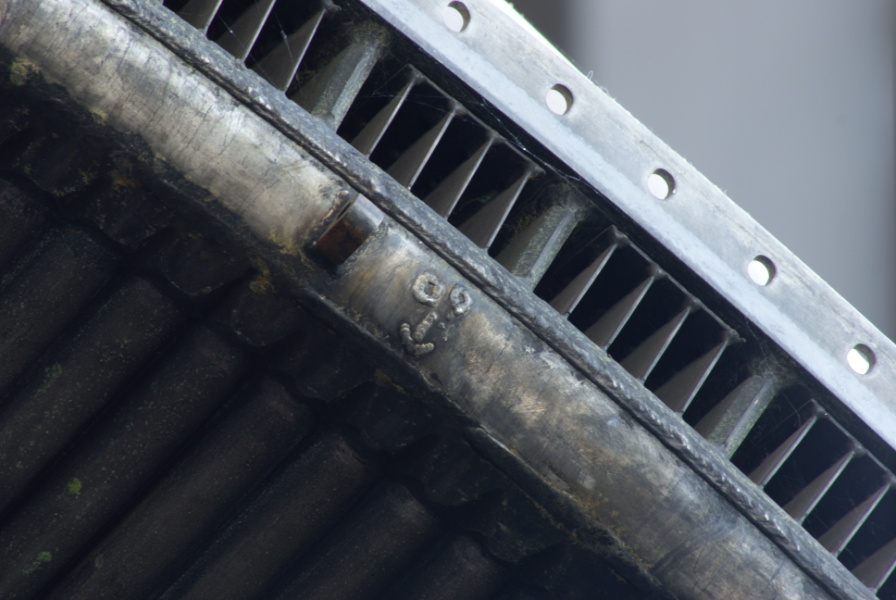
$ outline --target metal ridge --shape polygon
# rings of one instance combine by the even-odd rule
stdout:
[[[892,447],[896,449],[896,402],[890,396],[896,384],[896,345],[726,195],[626,111],[541,37],[505,2],[498,0],[469,0],[462,3],[437,0],[409,3],[399,0],[359,0],[452,71],[509,118],[523,124],[534,137],[680,259],[789,354]],[[775,277],[764,288],[752,282],[746,273],[750,261],[760,256],[774,264]],[[648,177],[659,170],[672,177],[675,192],[661,201],[648,191]],[[847,362],[848,352],[860,344],[872,353],[873,365],[864,376],[853,372]],[[567,113],[558,116],[547,107],[544,97],[558,84],[568,90],[570,101]],[[462,5],[469,18],[462,31],[454,33],[443,21],[447,5]]]

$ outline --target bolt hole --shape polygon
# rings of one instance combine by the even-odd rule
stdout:
[[[658,169],[650,174],[647,179],[647,187],[651,194],[658,199],[664,200],[671,196],[675,190],[675,180],[669,172],[663,169]]]
[[[757,256],[748,264],[747,271],[750,278],[754,283],[760,286],[765,286],[769,284],[775,276],[777,270],[771,260],[764,256]]]
[[[847,363],[854,372],[861,375],[868,373],[874,365],[875,361],[875,356],[872,350],[867,346],[863,344],[858,344],[847,352]]]
[[[462,2],[456,1],[451,1],[445,8],[443,15],[444,24],[453,32],[458,33],[464,31],[469,24],[471,18],[470,13],[466,6]]]
[[[552,87],[547,93],[545,97],[545,102],[550,111],[558,115],[565,115],[571,107],[573,102],[573,96],[570,90],[565,85],[557,84]]]

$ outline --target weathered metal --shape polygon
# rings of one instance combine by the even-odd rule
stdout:
[[[727,461],[725,456],[691,430],[632,376],[529,292],[533,274],[545,268],[538,256],[510,246],[506,254],[522,281],[504,271],[428,209],[413,203],[407,189],[377,170],[314,117],[299,110],[255,76],[235,69],[226,54],[159,8],[131,0],[108,0],[115,11],[92,0],[13,1],[0,10],[0,36],[16,85],[51,84],[149,158],[156,175],[181,189],[210,219],[308,307],[353,336],[396,378],[448,404],[469,423],[467,436],[553,514],[558,524],[597,554],[615,553],[615,561],[676,596],[690,598],[866,598],[874,597]],[[745,216],[719,199],[716,190],[598,94],[570,84],[576,97],[565,117],[581,130],[562,148],[556,131],[543,142],[644,226],[831,389],[850,398],[873,398],[871,408],[846,402],[861,417],[877,416],[885,440],[891,411],[877,388],[890,377],[881,364],[892,350],[860,318],[845,324],[869,336],[880,363],[864,380],[844,371],[827,348],[841,332],[819,336],[815,327],[795,333],[805,317],[782,302],[772,302],[747,284],[732,257],[759,243],[773,249],[778,272],[774,294],[794,294],[786,285],[808,285],[822,306],[842,308],[841,302]],[[557,115],[541,115],[540,96],[522,84],[517,67],[497,71],[475,51],[482,41],[458,41],[436,27],[436,3],[400,15],[398,3],[376,3],[378,12],[435,56],[443,58],[476,85],[499,86],[501,93],[482,89],[483,96],[513,117],[533,110],[532,130],[539,135],[556,126]],[[731,405],[743,405],[735,422],[729,412],[705,422],[709,437],[730,451],[767,401],[760,381],[743,396],[731,396]],[[641,180],[646,159],[653,170],[656,159],[676,174],[674,202],[689,201],[677,216],[644,197]],[[544,229],[535,219],[529,240],[553,248],[578,209],[573,202],[545,214],[544,221],[561,227]],[[715,248],[716,209],[726,211],[738,242]],[[522,34],[518,25],[497,18],[507,38],[493,54],[498,57]],[[346,106],[325,94],[328,108],[317,111],[335,125]],[[547,69],[582,81],[552,56]],[[488,245],[498,229],[490,227],[470,233]],[[603,120],[588,120],[588,102],[599,102]],[[54,502],[49,496],[29,511],[52,513]],[[704,215],[696,226],[684,227],[693,210]],[[359,88],[353,70],[343,83]]]

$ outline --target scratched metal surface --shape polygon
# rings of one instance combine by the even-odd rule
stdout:
[[[764,547],[739,583],[755,589],[751,576],[768,582],[772,567],[779,569],[772,581],[799,596],[821,597],[821,590],[797,568],[780,570],[785,555],[796,556],[803,569],[818,557],[798,543],[800,533],[774,514],[764,517],[766,501],[743,485],[743,477],[717,457],[699,438],[658,410],[659,404],[635,384],[625,372],[596,353],[575,368],[555,355],[542,334],[535,335],[503,310],[509,300],[500,291],[503,275],[483,283],[481,273],[491,268],[478,259],[466,259],[461,251],[439,248],[440,255],[431,254],[419,240],[431,241],[424,232],[408,233],[399,219],[403,212],[377,198],[393,217],[385,220],[362,197],[349,207],[353,195],[344,193],[345,181],[378,180],[378,175],[362,172],[344,180],[321,166],[320,160],[340,174],[357,166],[339,151],[321,151],[313,138],[329,139],[315,129],[314,120],[301,121],[311,140],[301,144],[309,153],[279,139],[275,130],[252,115],[241,113],[239,104],[204,83],[197,86],[215,100],[198,103],[230,111],[238,117],[181,114],[181,120],[189,126],[172,136],[158,120],[169,94],[182,92],[182,87],[151,84],[160,74],[153,72],[138,87],[146,97],[145,105],[124,108],[115,102],[116,92],[83,84],[88,81],[58,69],[69,57],[57,56],[57,65],[46,65],[52,81],[66,81],[70,91],[100,119],[131,135],[145,135],[160,160],[151,167],[165,175],[166,161],[186,170],[192,186],[179,209],[206,211],[240,239],[234,268],[267,256],[275,273],[289,275],[277,281],[317,311],[330,311],[338,326],[361,336],[361,347],[381,349],[377,361],[440,396],[483,428],[469,433],[480,453],[490,456],[545,504],[557,504],[558,514],[570,515],[570,521],[595,528],[585,545],[592,550],[611,548],[623,555],[613,563],[633,580],[657,577],[676,591],[696,597],[730,597],[732,591],[722,573],[736,562],[728,560],[720,572],[714,558],[703,551],[706,542],[722,548]],[[716,508],[717,527],[677,554],[657,543],[656,531],[630,530],[634,521],[643,524],[642,515],[651,512],[646,506],[626,503],[629,492],[612,484],[622,478],[633,491],[645,482],[629,479],[636,470],[620,465],[616,454],[636,456],[656,471],[644,479],[662,490],[664,478],[678,472],[684,489],[674,489],[677,501]],[[168,284],[189,297],[228,292],[243,275],[228,280],[228,261],[211,270],[207,264],[190,270],[183,258],[203,247],[192,235],[168,233],[141,250],[151,255],[155,244],[175,246],[156,259]],[[356,217],[363,225],[372,213],[377,233],[349,259],[329,256],[329,264],[324,270],[302,240],[319,239],[335,215]],[[29,177],[47,193],[63,196],[79,190],[77,177],[66,180],[61,174],[20,162],[17,177]],[[389,489],[385,493],[385,506],[407,506],[408,539],[427,539],[430,519],[416,500],[403,501],[402,492]],[[97,553],[64,585],[81,590],[81,579],[99,581],[91,572],[106,563],[102,553]],[[261,345],[269,344],[264,333],[252,332],[260,323],[243,315],[231,326],[236,336],[247,336]],[[21,568],[23,576],[50,569],[52,550],[36,550]],[[848,578],[840,581],[836,565],[823,584],[842,597],[861,597]],[[75,497],[86,494],[82,477],[63,468],[55,480]],[[671,536],[659,536],[663,543],[675,544],[674,532],[690,529],[676,521],[682,515],[671,515],[653,524],[668,528]],[[12,80],[24,82],[38,73],[28,62],[11,61]],[[271,172],[263,163],[287,166],[276,171],[287,175],[267,179],[261,189],[249,184],[252,174]],[[24,135],[11,137],[10,152],[41,149]],[[261,150],[256,140],[277,140],[274,153],[239,150],[241,143]],[[681,564],[692,560],[702,574],[697,580],[684,577]],[[270,282],[263,269],[250,291],[260,294]],[[230,372],[234,359],[225,348],[218,352],[225,373]],[[601,510],[601,488],[615,491],[605,500],[622,511]],[[35,514],[53,509],[47,491],[36,505]],[[91,56],[103,57],[102,48],[84,49],[73,62]],[[218,166],[205,162],[206,145],[214,147]],[[102,212],[101,226],[114,228],[122,224]],[[128,232],[141,242],[155,239],[150,232]],[[506,349],[526,350],[518,361],[507,355]],[[269,116],[273,102],[260,112],[279,127],[284,124]],[[161,72],[163,82],[181,74],[175,69]],[[335,557],[348,537],[323,554]],[[385,183],[359,186],[377,197],[377,185],[390,186]],[[584,449],[595,454],[590,462],[575,457]],[[75,154],[70,143],[53,155]],[[102,168],[79,168],[77,173],[102,173]],[[310,561],[312,572],[324,569],[323,563]],[[461,276],[454,269],[458,263],[470,268]],[[43,371],[50,376],[59,372],[52,363]],[[195,273],[208,273],[208,282],[197,281]],[[116,81],[120,74],[112,67],[108,81]],[[216,348],[216,343],[206,339],[198,346]],[[554,406],[550,398],[571,396]],[[138,55],[144,49],[119,45]],[[289,202],[297,196],[303,200],[298,208]],[[620,435],[616,428],[622,423],[629,435]],[[346,227],[344,232],[350,240],[355,227]],[[299,371],[314,371],[300,361]],[[19,40],[28,39],[28,34],[18,30]],[[614,402],[620,402],[626,409],[620,413]],[[571,496],[571,506],[558,498]],[[12,531],[25,531],[21,521]],[[395,552],[407,550],[400,541]],[[227,126],[217,129],[211,125],[220,122]],[[279,327],[266,334],[276,337]],[[128,180],[120,175],[117,186]],[[154,64],[167,65],[169,58]],[[118,230],[113,236],[128,236]],[[330,254],[319,246],[316,252]],[[37,52],[35,43],[27,51]],[[133,93],[124,86],[121,93]],[[746,520],[737,511],[747,512]]]
[[[703,287],[698,300],[690,299],[691,304],[699,306],[701,301],[711,301],[716,310],[724,312],[732,325],[740,331],[733,336],[733,341],[747,339],[747,344],[736,351],[727,351],[722,344],[723,360],[717,364],[719,350],[713,350],[695,362],[694,366],[709,372],[709,381],[703,381],[696,407],[687,408],[693,399],[693,393],[677,397],[668,395],[668,390],[681,389],[678,384],[658,385],[663,382],[647,378],[645,384],[668,406],[683,416],[707,440],[719,446],[754,483],[759,483],[789,516],[781,518],[781,513],[769,522],[762,507],[763,501],[754,496],[753,490],[738,477],[732,485],[726,468],[715,468],[716,461],[704,459],[713,450],[687,435],[688,443],[683,445],[676,440],[676,426],[669,426],[667,415],[650,401],[642,402],[620,398],[643,422],[694,466],[703,471],[710,481],[725,493],[761,527],[789,551],[813,556],[806,564],[814,564],[817,548],[804,533],[793,527],[789,517],[801,523],[835,555],[840,555],[841,561],[856,573],[861,573],[864,581],[873,588],[883,585],[892,566],[893,554],[886,538],[867,535],[869,531],[893,531],[888,512],[891,493],[892,469],[879,462],[892,463],[892,449],[866,431],[867,425],[856,419],[848,407],[805,372],[794,366],[791,356],[774,345],[770,346],[755,324],[736,311],[732,315],[730,305],[719,304],[715,297],[717,290]],[[414,194],[436,209],[440,203],[424,199],[410,181],[398,181],[405,177],[375,154],[370,157],[391,176],[378,176],[375,169],[367,169],[365,160],[349,148],[331,141],[325,131],[318,131],[317,122],[304,121],[291,103],[308,103],[308,97],[299,94],[265,93],[263,87],[256,88],[257,80],[216,66],[210,70],[229,81],[231,92],[274,121],[325,163],[329,165],[391,215],[465,273],[492,297],[530,326],[543,338],[596,381],[601,381],[603,376],[602,356],[585,336],[577,335],[570,325],[553,317],[525,290],[539,275],[528,272],[516,272],[521,265],[505,251],[496,252],[489,248],[489,254],[507,269],[502,269],[489,260],[483,260],[475,248],[476,244],[491,244],[490,237],[478,238],[481,227],[469,227],[456,221],[451,222],[469,237],[469,241],[454,235],[448,225],[420,204],[414,203]],[[191,34],[140,3],[114,2],[115,6],[143,23],[194,64],[204,69],[219,63],[214,44],[207,47],[184,42]],[[441,72],[430,65],[425,70],[470,104],[483,119],[496,119],[508,142],[529,157],[547,156],[543,147],[539,150],[538,142],[519,129],[514,131],[482,97],[470,91],[451,78],[456,74]],[[609,342],[601,334],[591,337],[632,375],[644,381],[645,374],[656,365],[643,361],[643,353],[631,352],[636,358],[628,357],[619,345],[606,347]],[[629,222],[627,214],[615,223],[626,232],[621,239],[616,232],[608,237],[626,240],[625,235],[634,237],[656,256],[669,252],[667,248],[656,246],[656,241],[643,237],[643,232]],[[839,447],[841,438],[860,449],[855,452],[847,450],[842,457],[827,457],[828,451],[816,447],[825,445],[817,439],[832,421],[834,425],[835,446]],[[504,42],[512,46],[514,41],[539,43],[525,27],[515,27],[513,20],[503,24],[500,16],[492,15],[509,33]],[[393,38],[398,61],[411,61],[422,68],[427,65],[427,57],[414,55],[419,51]],[[541,174],[534,178],[559,176],[567,181],[582,180],[563,167],[557,170],[556,156],[550,164],[540,163]],[[686,279],[692,292],[706,285],[689,272],[682,276],[678,257],[661,261],[664,269],[673,270]],[[334,117],[325,104],[307,104],[312,113],[316,111],[325,129],[334,126]],[[376,37],[365,50],[357,47],[351,52],[369,52],[389,63],[389,52],[381,47],[381,38]],[[619,142],[623,148],[628,140],[644,133],[642,128],[623,114],[619,119],[622,124],[632,129],[632,135],[619,134]],[[858,495],[848,489],[849,482],[858,478],[870,481],[882,480],[882,488],[863,489]],[[369,154],[369,137],[365,133],[352,141],[351,128],[339,127],[339,134]],[[783,470],[779,464],[758,464],[763,457],[790,456],[798,456]],[[657,332],[667,338],[677,336],[675,321],[689,316],[686,310]],[[371,63],[346,60],[353,68],[346,70],[346,84],[356,76],[356,67],[366,71]],[[218,42],[232,54],[230,33],[208,31],[211,40],[223,35]],[[802,436],[807,430],[797,419],[820,424],[804,444]],[[598,94],[598,104],[612,114],[619,113],[619,108]],[[432,106],[437,106],[441,92],[431,88],[424,100]],[[667,281],[668,274],[653,265],[644,285],[649,285],[656,273]],[[582,322],[581,315],[571,314],[569,320],[587,334],[587,321]],[[350,11],[348,22],[358,18],[362,24],[372,16],[362,11],[356,14]],[[444,111],[463,115],[463,110],[450,102],[442,106]],[[766,434],[769,427],[794,434],[786,440],[775,431],[773,437]],[[809,481],[816,471],[831,466],[827,474],[815,481]],[[248,65],[252,64],[252,55],[239,52],[237,57]],[[781,481],[795,474],[797,485],[782,486]],[[189,20],[188,5],[178,9],[178,3],[170,3],[173,10],[180,10]],[[768,439],[785,440],[779,448],[768,447]],[[664,351],[666,342],[661,342],[652,350],[647,343],[648,352]],[[865,450],[870,450],[875,456],[868,465],[863,458]],[[375,95],[389,98],[387,90],[373,88]],[[535,292],[547,301],[552,298],[537,286]],[[358,93],[363,98],[364,88],[352,88],[349,97]],[[590,200],[599,205],[608,200],[592,195]],[[428,144],[438,144],[442,134],[434,129],[437,134]],[[835,540],[855,540],[851,547],[844,549],[842,541]],[[574,218],[561,210],[559,220]],[[682,376],[691,377],[689,367],[681,371]],[[888,497],[883,504],[878,503],[881,492]],[[674,292],[665,302],[676,304]],[[435,27],[445,27],[438,19],[434,18]],[[270,22],[281,23],[274,12]],[[769,482],[769,474],[776,475],[777,480]],[[531,203],[532,198],[522,200],[519,204]],[[852,507],[865,512],[853,514]],[[545,49],[547,58],[551,56],[551,49]],[[556,299],[550,302],[556,309],[558,304]],[[891,577],[888,589],[895,585]],[[643,296],[635,298],[636,306]],[[412,194],[408,194],[406,186],[410,186]],[[516,275],[508,277],[508,269]],[[854,430],[851,435],[843,427]],[[799,452],[794,453],[795,445],[799,446]],[[405,98],[400,92],[396,99]],[[281,81],[278,89],[285,89]],[[263,70],[258,74],[268,77]],[[400,81],[400,76],[389,81]],[[831,506],[842,507],[832,511]],[[339,119],[346,116],[340,111]],[[777,414],[780,422],[773,421]],[[831,465],[822,464],[830,459]],[[844,473],[843,464],[849,467]],[[414,159],[410,150],[408,158]],[[615,159],[610,153],[607,159]],[[642,318],[631,320],[638,323]],[[559,193],[565,193],[560,186]]]

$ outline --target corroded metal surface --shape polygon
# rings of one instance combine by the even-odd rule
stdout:
[[[159,222],[181,213],[203,224],[199,233],[176,231],[162,244],[152,227],[125,226],[104,214],[97,224],[111,240],[150,256],[153,273],[191,314],[203,314],[217,296],[228,296],[222,307],[210,311],[227,324],[224,338],[200,328],[184,338],[184,357],[170,359],[172,371],[114,410],[84,452],[47,477],[34,462],[35,501],[14,509],[5,526],[17,575],[6,584],[10,596],[40,589],[86,550],[91,531],[100,531],[111,548],[128,548],[169,504],[153,496],[115,530],[112,516],[134,505],[133,486],[148,485],[150,464],[191,435],[226,393],[205,381],[234,382],[257,350],[279,342],[296,329],[316,327],[290,314],[298,302],[352,341],[348,351],[372,357],[381,375],[442,413],[434,420],[509,475],[490,475],[550,511],[553,530],[564,541],[605,560],[635,584],[626,594],[661,585],[669,594],[691,598],[872,597],[710,445],[675,416],[605,352],[587,344],[553,313],[524,295],[525,285],[467,248],[467,242],[428,213],[404,205],[408,192],[370,168],[311,116],[285,110],[198,43],[186,53],[193,66],[180,61],[163,44],[95,1],[7,3],[0,28],[9,78],[16,87],[52,89],[58,98],[94,115],[98,128],[139,158],[147,179],[178,190]],[[341,532],[303,561],[300,571],[286,582],[282,564],[271,567],[286,595],[313,580],[316,590],[338,589],[347,598],[361,590],[418,589],[416,580],[377,579],[375,571],[403,569],[419,547],[435,544],[437,527],[423,493],[384,483],[371,497],[371,507],[353,517],[369,539],[379,538],[383,519],[404,533],[351,580],[320,557],[350,556],[351,532]],[[128,441],[122,430],[135,425],[142,401],[150,404],[180,377],[194,379],[198,410],[154,445]],[[495,526],[482,553],[463,540],[436,544],[444,553],[431,564],[449,568],[464,556],[474,561],[469,587],[490,594],[502,565],[524,561],[551,545],[542,542],[522,553],[520,541],[501,542]],[[311,341],[281,377],[308,376],[293,386],[315,398],[321,376],[330,400],[360,375],[350,370],[330,376],[314,372],[315,355],[322,351]],[[214,587],[212,573],[249,543],[252,531],[236,523],[213,550],[224,562],[202,562],[168,593],[173,599],[201,580]],[[65,590],[87,596],[97,589],[107,589],[101,548],[62,582]],[[87,489],[79,472],[99,472],[118,452],[143,456],[134,482],[109,477],[100,487]],[[26,173],[43,192],[65,198],[84,187],[70,181],[71,172],[32,161]],[[403,428],[415,419],[400,414],[363,431],[370,446],[396,449]],[[127,585],[157,576],[172,584],[176,568],[160,563],[137,570]],[[111,3],[146,27],[160,17],[139,3]],[[163,488],[189,495],[189,458]],[[55,540],[53,516],[71,510],[79,522]],[[164,325],[144,343],[149,348],[179,321],[178,314],[155,316]],[[96,267],[101,284],[106,262],[101,248],[79,259]],[[82,513],[63,505],[83,496],[97,508]],[[344,355],[330,332],[326,361]],[[164,34],[179,28],[172,21],[155,33],[166,45],[176,44]],[[353,396],[339,418],[350,422],[359,400]],[[48,523],[33,542],[24,534],[38,522]],[[518,258],[522,271],[540,268],[522,252]],[[417,443],[441,429],[434,426],[411,436]],[[222,508],[239,488],[220,488]],[[414,485],[428,491],[425,475],[415,470]],[[263,401],[260,410],[276,410],[279,400]],[[449,505],[447,486],[432,494]],[[61,430],[58,438],[69,444],[74,430]],[[52,551],[36,547],[45,541],[57,544]],[[72,497],[52,495],[62,485]],[[50,363],[46,376],[63,374]],[[277,327],[263,323],[275,314]]]

